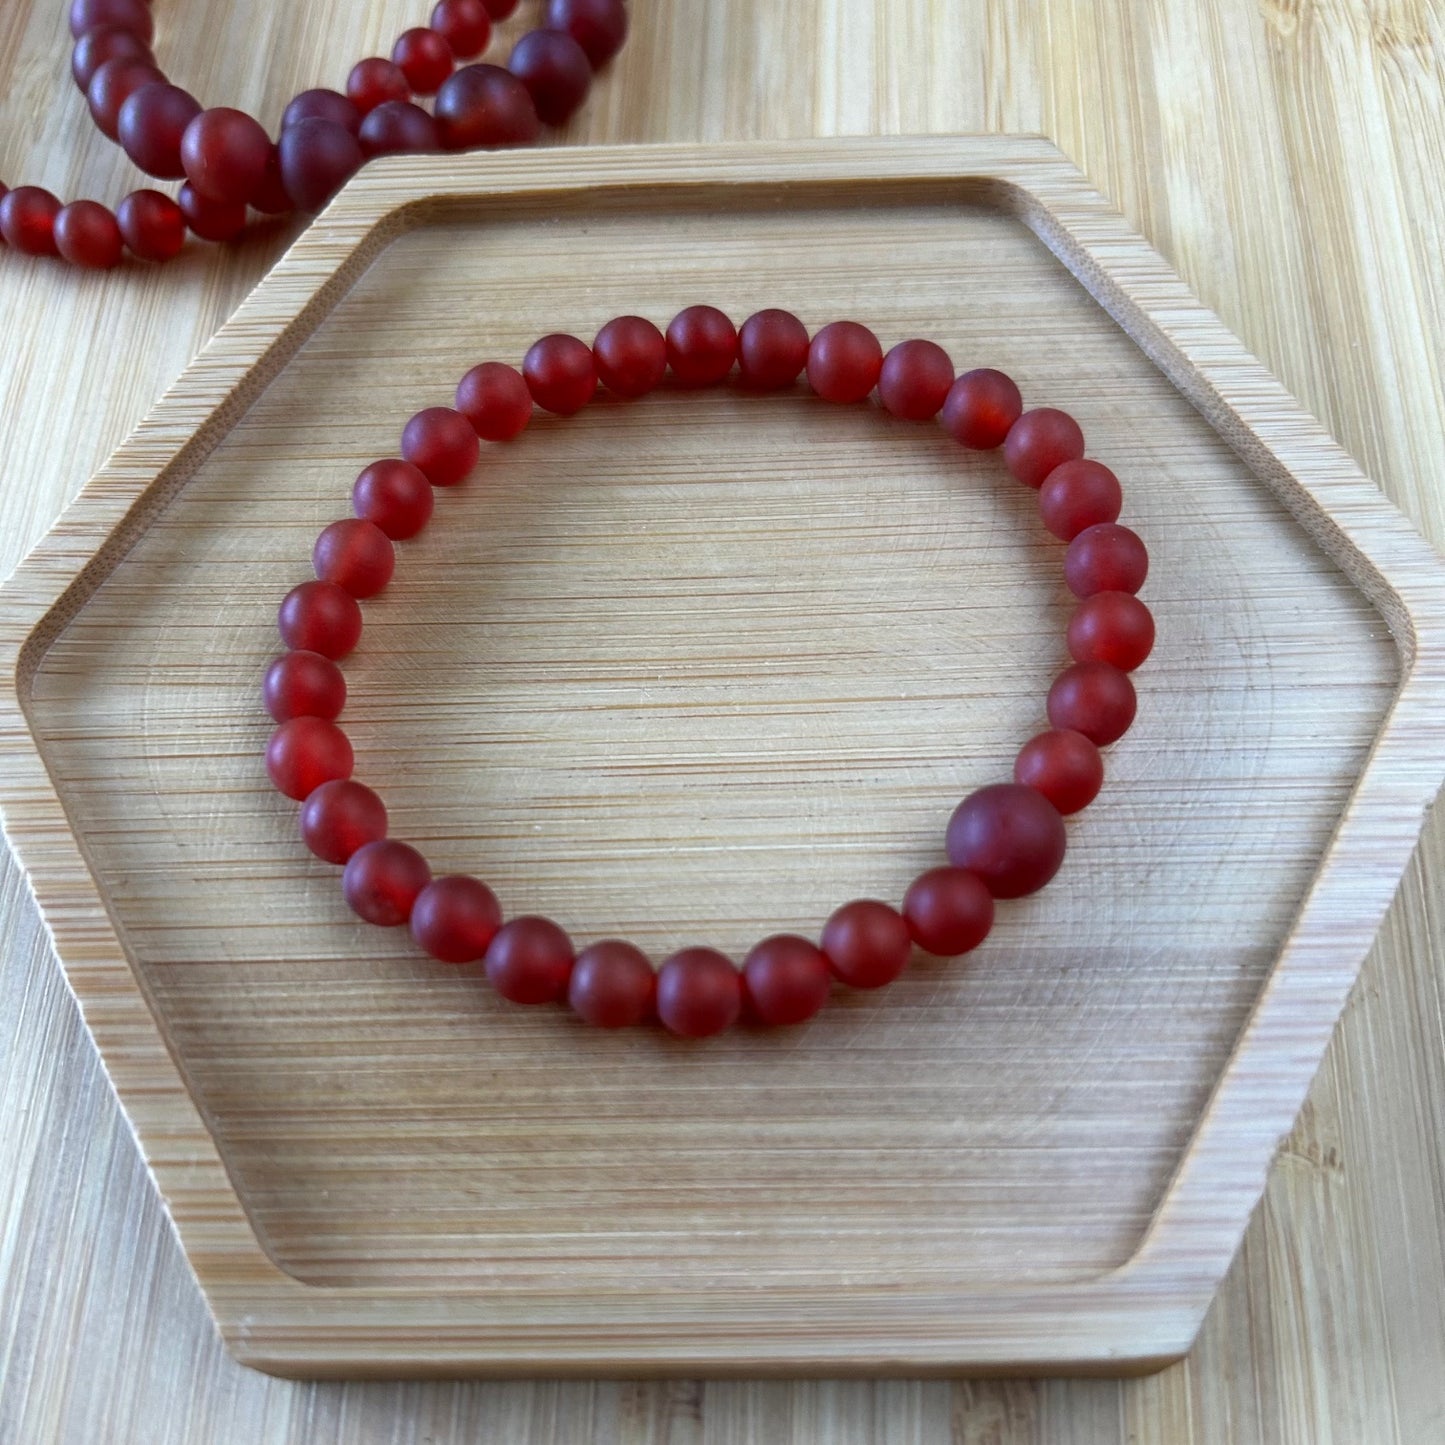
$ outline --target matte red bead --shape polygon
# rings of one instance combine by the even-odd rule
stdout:
[[[154,34],[154,23],[148,4],[143,0],[72,0],[68,17],[71,34],[78,39],[84,36],[86,32],[101,26],[115,26],[129,31],[149,46]]]
[[[128,98],[119,110],[116,136],[126,153],[139,168],[158,178],[178,179],[186,174],[181,154],[182,139],[189,125],[202,112],[199,102],[186,91],[168,83],[157,82],[140,87]]]
[[[628,398],[638,397],[654,389],[662,380],[668,365],[667,346],[663,335],[653,323],[641,317],[628,315],[616,318],[605,324],[598,333],[593,345],[594,360],[600,382],[615,394]]]
[[[142,88],[154,84],[165,84],[165,76],[157,67],[139,58],[119,56],[101,64],[94,72],[87,90],[87,103],[93,120],[102,133],[112,140],[117,140],[120,111],[128,99]]]
[[[1102,591],[1137,592],[1148,576],[1148,553],[1142,539],[1130,529],[1114,523],[1101,523],[1086,528],[1071,541],[1064,557],[1065,581],[1076,597],[1085,598]]]
[[[434,879],[415,900],[410,917],[410,928],[413,938],[428,954],[442,962],[463,964],[482,959],[503,924],[500,904],[491,889],[478,879],[463,875],[452,875]]]
[[[485,954],[484,967],[488,979],[499,994],[513,1003],[532,1005],[553,1002],[566,994],[573,963],[573,947],[567,934],[553,921],[538,916],[521,916],[506,924],[492,941]]]
[[[334,662],[318,653],[305,650],[294,650],[276,657],[268,667],[263,679],[263,698],[267,711],[275,721],[282,722],[301,716],[316,716],[332,722],[339,716],[345,704],[347,691],[344,675]]]
[[[334,583],[316,580],[300,583],[283,600],[278,613],[278,627],[283,640],[293,649],[313,651],[333,660],[339,660],[353,650],[361,636],[363,619],[358,603],[351,595]]]
[[[868,989],[881,987],[895,980],[906,966],[912,951],[912,940],[906,923],[897,911],[885,903],[875,900],[861,899],[844,905],[834,912],[825,925],[821,937],[821,949],[833,974],[849,987]]]
[[[422,855],[409,845],[390,839],[383,839],[363,845],[347,862],[342,880],[343,896],[353,911],[366,921],[378,926],[393,927],[407,922],[417,899],[431,881],[430,869]]]
[[[671,1033],[688,1038],[702,1038],[718,1034],[737,1021],[742,1008],[742,990],[739,972],[725,955],[708,948],[689,948],[675,954],[664,962],[657,975],[656,1009],[659,1020]]]
[[[704,386],[719,383],[731,370],[737,357],[738,335],[730,319],[718,309],[704,304],[686,308],[675,316],[668,326],[665,339],[668,364],[679,381],[688,386]]]
[[[55,222],[62,208],[60,200],[49,192],[36,186],[19,186],[0,197],[0,234],[8,245],[25,254],[36,256],[57,255]]]
[[[787,1026],[799,1024],[815,1016],[826,1002],[832,986],[832,979],[826,957],[814,944],[801,936],[782,934],[764,939],[751,950],[745,959],[742,974],[745,1001],[753,1017],[766,1026]]]
[[[806,371],[809,383],[817,395],[834,403],[854,403],[864,400],[877,383],[882,368],[882,349],[875,335],[866,327],[851,321],[839,321],[827,325],[814,336],[810,345]]]
[[[566,32],[581,46],[594,70],[599,69],[614,57],[624,44],[628,29],[628,15],[622,0],[550,0],[544,15],[547,28]]]
[[[278,143],[281,177],[287,193],[296,207],[305,212],[320,211],[363,163],[364,156],[356,136],[343,124],[317,116],[301,120],[284,130]]]
[[[534,103],[525,85],[507,70],[493,65],[477,64],[460,68],[446,81],[437,94],[434,110],[443,147],[450,150],[506,147],[530,144],[539,137],[541,124]]]
[[[1004,373],[987,367],[965,372],[954,382],[942,407],[940,419],[943,426],[961,445],[976,450],[992,449],[1002,445],[1022,412],[1022,397],[1015,382]]]
[[[350,777],[354,764],[353,749],[347,737],[335,723],[319,717],[299,716],[279,724],[272,734],[266,749],[266,767],[274,786],[288,798],[303,800],[325,782]]]
[[[156,190],[142,189],[128,194],[117,209],[116,219],[126,245],[140,259],[159,262],[171,259],[184,247],[186,236],[185,216],[173,199]]]
[[[411,91],[423,95],[433,95],[451,74],[455,63],[455,52],[446,38],[434,30],[423,27],[415,27],[402,33],[394,44],[391,59],[401,70]]]
[[[485,362],[469,370],[459,383],[456,395],[456,406],[468,419],[480,438],[494,442],[508,441],[520,434],[529,423],[533,410],[532,394],[522,374],[512,367],[500,362]]]
[[[1064,859],[1067,835],[1060,812],[1038,791],[1013,782],[984,787],[966,798],[953,813],[946,832],[946,851],[952,865],[975,872],[995,898],[1017,898],[1038,890],[1052,879]]]
[[[371,111],[363,119],[357,136],[364,154],[369,157],[385,154],[433,152],[441,148],[436,122],[430,113],[410,101],[386,101]]]
[[[252,117],[234,108],[217,107],[200,111],[185,128],[180,140],[180,161],[187,178],[196,193],[214,202],[249,203],[263,183],[272,147],[268,134]]]
[[[1108,663],[1126,672],[1134,670],[1147,659],[1155,642],[1155,626],[1150,610],[1131,593],[1107,591],[1093,594],[1079,604],[1068,624],[1067,641],[1070,654],[1077,662],[1099,661]]]
[[[1039,494],[1040,513],[1047,529],[1061,540],[1069,542],[1089,526],[1116,521],[1122,507],[1122,489],[1116,475],[1104,465],[1086,458],[1065,462],[1054,468],[1042,484]]]
[[[544,409],[563,416],[575,414],[592,399],[597,387],[597,372],[591,349],[574,336],[559,333],[546,336],[535,342],[525,355],[522,372],[535,403]]]
[[[1039,734],[1024,745],[1015,760],[1014,781],[1040,793],[1063,815],[1072,815],[1085,807],[1099,794],[1104,778],[1103,760],[1096,745],[1081,733],[1070,730],[1053,729]]]
[[[656,975],[645,955],[631,944],[618,940],[603,940],[584,949],[575,960],[568,987],[568,1002],[579,1017],[596,1027],[615,1029],[643,1023],[653,1015],[656,995]]]
[[[482,0],[492,21],[499,21],[507,19],[516,10],[519,0]]]
[[[349,778],[325,781],[306,797],[299,815],[299,828],[303,841],[313,854],[327,862],[343,866],[362,847],[385,838],[388,820],[384,804],[374,791]]]
[[[1047,714],[1054,728],[1078,731],[1102,748],[1125,734],[1134,719],[1137,707],[1136,694],[1128,675],[1106,662],[1075,663],[1061,674],[1052,686],[1047,699]]]
[[[980,877],[969,870],[952,867],[939,867],[921,874],[909,887],[903,901],[902,913],[913,941],[927,952],[940,957],[955,957],[976,949],[990,933],[994,917],[993,897]]]
[[[456,58],[465,60],[470,59],[485,50],[491,35],[491,20],[481,0],[440,0],[430,15],[430,27],[445,38]]]
[[[471,472],[481,453],[477,435],[467,418],[451,408],[432,407],[415,414],[402,430],[401,447],[403,458],[423,472],[434,486],[444,487],[458,484]]]
[[[1085,449],[1084,435],[1077,422],[1065,412],[1052,408],[1039,408],[1022,414],[1010,429],[1004,444],[1004,463],[1016,478],[1030,487],[1039,488],[1048,475],[1059,465],[1082,457]]]
[[[148,64],[154,64],[154,58],[148,45],[131,30],[112,25],[101,25],[88,30],[76,41],[72,54],[72,75],[81,92],[86,94],[96,71],[106,61],[120,57],[136,59]]]
[[[354,597],[361,598],[370,597],[383,590],[392,577],[395,564],[395,553],[391,542],[383,531],[370,521],[349,517],[332,523],[321,532],[313,549],[313,565],[318,579],[337,584]]]
[[[387,537],[396,540],[411,538],[420,532],[431,517],[434,505],[434,495],[430,482],[417,467],[401,459],[385,459],[371,464],[361,472],[353,486],[352,503],[357,516],[376,525]]]
[[[907,420],[926,420],[937,415],[954,384],[954,368],[950,357],[944,349],[931,341],[912,339],[896,344],[884,358],[878,381],[879,398],[884,408],[894,415]]]
[[[592,69],[584,50],[571,36],[560,31],[541,29],[525,33],[515,45],[508,60],[507,69],[520,80],[530,94],[538,116],[543,123],[554,126],[564,124],[585,100],[592,78]]]
[[[404,72],[395,62],[379,57],[369,57],[357,63],[350,72],[346,84],[346,95],[363,117],[378,105],[390,100],[406,100],[410,98],[411,90]]]
[[[345,95],[329,88],[313,88],[298,94],[288,105],[283,113],[281,127],[282,132],[306,119],[326,119],[342,126],[354,135],[359,131],[362,116],[356,107]]]
[[[746,386],[761,390],[782,389],[792,385],[806,366],[809,352],[809,335],[803,323],[792,313],[775,307],[752,314],[743,324],[738,333],[738,359],[741,378]]]
[[[92,269],[109,269],[119,264],[123,254],[123,239],[114,215],[105,207],[94,201],[78,200],[61,208],[54,220],[54,240],[60,256],[73,264]]]
[[[217,202],[201,196],[187,183],[181,187],[176,200],[192,233],[206,240],[217,242],[228,242],[240,236],[246,225],[247,210],[244,202]]]
[[[279,146],[268,143],[267,157],[261,181],[251,197],[250,204],[252,208],[266,215],[279,215],[291,213],[295,208],[286,189],[281,172]]]

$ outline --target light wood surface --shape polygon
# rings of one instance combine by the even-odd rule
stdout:
[[[1440,1404],[1429,1362],[1440,1354],[1439,996],[1426,892],[1415,877],[1395,909],[1306,1115],[1276,1167],[1263,1210],[1190,1363],[1140,1386],[378,1387],[294,1390],[242,1375],[218,1355],[124,1138],[88,1064],[23,908],[6,911],[18,941],[11,1087],[16,1193],[5,1238],[7,1346],[1,1424],[24,1438],[95,1438],[99,1421],[118,1438],[373,1438],[396,1433],[573,1438],[988,1438],[1427,1438]],[[1430,11],[1223,13],[1192,34],[1176,14],[1051,12],[1048,23],[978,16],[932,45],[923,85],[908,62],[924,44],[926,14],[890,7],[887,16],[779,16],[733,7],[703,28],[679,6],[639,26],[634,62],[651,83],[626,109],[610,95],[582,130],[587,138],[774,134],[1001,124],[1051,133],[1438,540],[1429,489],[1438,471],[1438,378],[1430,364],[1438,334],[1439,260],[1399,218],[1438,219],[1438,75]],[[6,377],[9,456],[25,456],[27,485],[8,488],[5,542],[18,555],[238,296],[266,259],[253,254],[250,264],[212,260],[112,289],[22,265],[4,278],[37,320],[21,331],[33,352]],[[110,356],[76,357],[76,336],[113,336],[120,325],[146,352],[116,377]],[[802,73],[761,68],[752,35],[769,56],[804,38]],[[1393,203],[1350,209],[1356,173],[1392,190]],[[41,58],[60,27],[39,15],[21,57]],[[1417,868],[1438,881],[1439,836],[1430,833]],[[55,447],[59,406],[70,416],[96,415]],[[58,115],[35,147],[56,149],[68,120]],[[98,178],[120,175],[97,147],[85,151]],[[992,65],[964,66],[986,35]],[[68,346],[46,335],[69,323]],[[27,166],[26,178],[66,182]]]

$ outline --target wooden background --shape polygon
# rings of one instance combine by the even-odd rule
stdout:
[[[0,973],[0,1441],[100,1440],[907,1441],[1425,1441],[1445,1429],[1441,1123],[1444,1083],[1438,894],[1445,861],[1440,825],[1433,824],[1245,1245],[1191,1360],[1160,1377],[1135,1383],[647,1385],[288,1385],[242,1371],[221,1352],[9,863],[0,876],[4,966]],[[635,39],[572,134],[576,140],[693,139],[984,128],[1045,131],[1081,166],[1440,544],[1441,320],[1441,13],[1421,4],[1303,4],[948,6],[916,0],[635,4]],[[280,230],[238,254],[200,251],[162,272],[87,279],[53,265],[0,258],[8,364],[0,363],[0,573],[6,572],[285,244]],[[372,5],[364,27],[339,4],[199,0],[175,14],[161,10],[163,60],[201,95],[277,112],[284,98],[421,17],[405,0]],[[0,17],[0,177],[116,200],[133,178],[89,126],[64,72],[63,6],[22,0]]]

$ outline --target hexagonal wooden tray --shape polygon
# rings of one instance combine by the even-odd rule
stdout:
[[[1148,1368],[1187,1349],[1306,1089],[1445,767],[1445,613],[1440,562],[1390,505],[1052,147],[1033,139],[947,138],[426,158],[371,167],[294,246],[0,595],[0,804],[67,973],[222,1332],[243,1361],[286,1373],[795,1372]],[[769,304],[942,341],[961,365],[1000,364],[1034,402],[1067,406],[1127,484],[1127,517],[1150,541],[1160,645],[1139,678],[1140,723],[1110,754],[1107,792],[1071,828],[1070,859],[1047,891],[1003,910],[995,937],[967,963],[921,961],[891,990],[839,1000],[806,1029],[686,1046],[656,1035],[590,1033],[557,1010],[520,1010],[344,911],[333,870],[305,855],[259,763],[267,726],[255,698],[279,596],[306,572],[310,538],[346,506],[351,477],[476,359],[518,358],[530,338],[635,310],[659,320],[697,299],[742,315]],[[537,424],[439,504],[440,523],[411,545],[349,668],[359,775],[383,786],[398,834],[419,841],[437,866],[487,875],[512,911],[545,909],[583,938],[621,930],[658,952],[702,940],[737,952],[767,930],[807,927],[857,893],[891,896],[938,855],[942,823],[963,791],[1006,774],[1013,748],[1038,725],[1068,603],[1030,494],[932,428],[809,399],[667,392]]]

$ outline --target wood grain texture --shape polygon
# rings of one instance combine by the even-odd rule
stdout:
[[[1439,428],[1386,426],[1380,417],[1438,418],[1439,259],[1398,217],[1435,217],[1439,140],[1437,17],[1425,8],[1376,16],[1336,6],[1255,13],[1216,6],[1197,29],[1146,8],[1048,6],[1045,16],[979,11],[928,51],[922,84],[916,58],[930,18],[924,7],[833,7],[781,17],[732,6],[727,23],[677,7],[637,28],[651,83],[628,110],[602,111],[585,124],[586,138],[774,134],[1001,124],[1049,132],[1079,161],[1438,539],[1430,487]],[[124,1147],[64,1213],[42,1201],[70,1199],[85,1171],[62,1172],[86,1138],[111,1155],[105,1102],[73,1109],[63,1089],[15,1135],[18,1158],[33,1158],[58,1137],[54,1171],[17,1172],[29,1228],[13,1276],[38,1286],[17,1309],[10,1379],[38,1371],[39,1388],[2,1394],[22,1428],[67,1438],[105,1418],[143,1438],[287,1438],[371,1438],[398,1430],[463,1435],[471,1428],[543,1438],[942,1438],[990,1432],[1010,1438],[1426,1438],[1440,1408],[1425,1361],[1439,1350],[1439,1271],[1439,985],[1428,961],[1440,949],[1417,882],[1394,911],[1367,987],[1347,1019],[1308,1116],[1277,1168],[1262,1216],[1189,1366],[1140,1387],[732,1387],[689,1389],[301,1390],[226,1379],[223,1362],[203,1365],[201,1382],[178,1374],[195,1355],[164,1353],[104,1308],[110,1291],[50,1290],[23,1261],[43,1258],[59,1217],[76,1220],[66,1238],[112,1246],[120,1278],[147,1277],[154,1246],[125,1243],[147,1216],[123,1205],[137,1178]],[[11,392],[81,412],[87,396],[131,411],[118,421],[97,416],[90,458],[52,453],[44,408],[14,413],[18,448],[48,468],[5,500],[16,509],[15,551],[45,523],[61,490],[88,474],[165,377],[165,347],[112,384],[74,357],[13,369]],[[246,284],[218,260],[170,290],[151,277],[113,303],[99,285],[47,291],[88,330],[113,304],[127,317],[187,315],[202,335]],[[63,1392],[46,1388],[70,1350],[53,1346],[76,1321],[143,1366]],[[40,967],[26,968],[15,1076],[29,1080],[55,1034],[32,1019],[63,1017]],[[1392,205],[1352,209],[1348,181],[1363,167],[1390,191]],[[815,42],[785,74],[768,67],[786,40]],[[122,1199],[114,1230],[102,1228],[107,1181]],[[1438,880],[1439,848],[1430,835],[1417,867]],[[47,282],[38,266],[9,281],[19,295]],[[107,181],[120,173],[97,146],[83,152]],[[156,325],[135,319],[136,335],[155,343]],[[1356,1252],[1336,1251],[1341,1218]],[[185,334],[164,333],[183,361]],[[972,39],[987,35],[987,67]],[[42,140],[55,149],[61,120]]]

